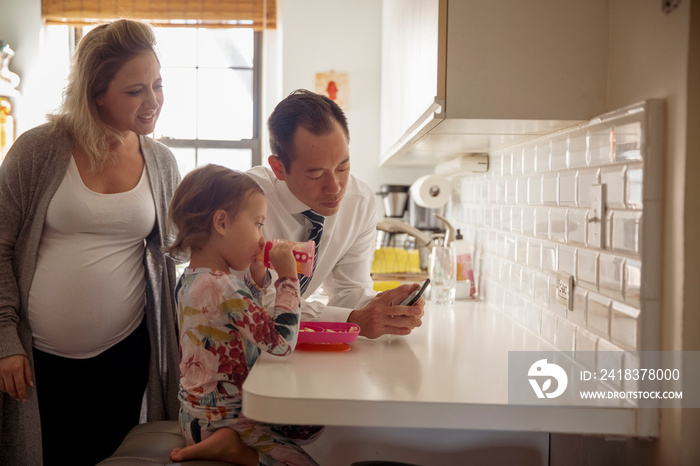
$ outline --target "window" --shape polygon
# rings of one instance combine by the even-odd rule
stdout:
[[[260,119],[261,89],[260,57],[262,33],[249,28],[229,28],[155,27],[158,52],[163,80],[165,102],[153,136],[171,148],[176,158],[182,176],[196,167],[212,163],[243,171],[261,163]],[[65,84],[75,43],[94,26],[76,27],[61,25],[47,25],[45,34],[47,49],[45,56],[55,62],[49,67],[65,78],[47,84],[47,96],[60,96]],[[54,107],[61,103],[56,101]]]
[[[213,163],[244,171],[261,162],[260,126],[260,64],[261,32],[239,28],[234,29],[180,28],[156,28],[156,33],[164,87],[165,103],[155,131],[155,137],[170,147],[177,159],[180,170],[183,175],[195,167]]]

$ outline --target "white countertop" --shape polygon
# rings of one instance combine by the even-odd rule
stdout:
[[[508,405],[508,351],[555,350],[501,313],[488,308],[484,303],[458,301],[453,308],[426,304],[423,325],[407,337],[386,336],[373,340],[360,337],[347,352],[319,352],[297,351],[284,359],[264,353],[252,370],[243,386],[243,411],[246,416],[263,422],[357,426],[477,429],[628,435],[638,435],[637,410],[622,408],[562,407],[529,407]]]

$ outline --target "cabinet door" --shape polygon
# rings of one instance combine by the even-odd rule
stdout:
[[[384,0],[382,19],[382,51],[381,154],[385,153],[430,107],[438,96],[440,79],[444,80],[444,70],[439,71],[440,0]]]

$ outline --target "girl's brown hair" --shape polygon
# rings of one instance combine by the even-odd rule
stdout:
[[[176,190],[170,204],[169,213],[169,222],[177,231],[176,237],[172,245],[166,248],[166,252],[176,259],[184,260],[194,251],[200,250],[211,234],[212,218],[216,210],[223,210],[234,218],[250,195],[257,193],[264,194],[262,188],[249,175],[218,165],[210,164],[190,171],[183,179]]]

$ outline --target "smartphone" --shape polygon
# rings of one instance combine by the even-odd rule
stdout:
[[[417,289],[416,289],[406,298],[399,305],[405,305],[410,306],[414,305],[424,292],[430,282],[430,278],[426,278]]]

